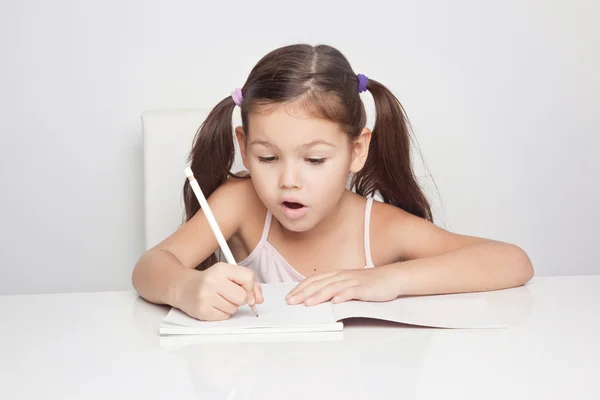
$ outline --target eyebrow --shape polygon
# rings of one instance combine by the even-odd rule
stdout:
[[[321,139],[317,139],[305,144],[298,147],[307,148],[308,148],[321,144],[327,145],[332,147],[336,147],[335,145]],[[255,140],[251,141],[250,146],[255,145],[262,145],[268,147],[273,147],[277,148],[277,147],[266,141],[258,140]]]

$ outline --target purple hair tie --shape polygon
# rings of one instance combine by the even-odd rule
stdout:
[[[367,91],[367,87],[368,77],[362,74],[357,74],[358,81],[359,93],[361,93],[365,91]]]
[[[243,97],[241,88],[236,88],[231,94],[233,100],[237,106],[241,106],[243,101]]]

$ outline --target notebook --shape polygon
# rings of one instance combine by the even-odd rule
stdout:
[[[201,321],[193,318],[176,308],[171,308],[159,327],[159,335],[224,335],[256,333],[278,333],[334,332],[343,330],[343,320],[350,318],[370,318],[420,326],[442,328],[507,328],[507,324],[498,318],[481,293],[471,293],[423,296],[402,297],[386,302],[349,301],[336,304],[328,302],[314,306],[288,305],[284,297],[297,285],[293,283],[277,283],[275,284],[263,284],[264,303],[257,305],[259,317],[255,316],[247,305],[242,307],[228,319],[223,321]]]

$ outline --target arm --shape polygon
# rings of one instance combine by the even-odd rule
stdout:
[[[384,267],[394,272],[400,295],[419,295],[483,291],[503,289],[523,285],[533,277],[533,268],[527,254],[517,246],[505,243],[489,241],[484,243],[473,244],[441,254],[422,258],[388,264]]]
[[[159,247],[155,247],[142,254],[135,266],[132,275],[132,284],[140,296],[150,302],[158,304],[166,304],[174,306],[177,302],[177,290],[181,285],[181,283],[195,276],[198,271],[184,266],[174,253],[168,250]]]
[[[393,256],[397,261],[388,263],[382,266],[394,272],[400,295],[420,295],[495,290],[523,285],[533,277],[533,267],[528,255],[519,247],[512,244],[448,232],[430,222],[399,209],[392,210],[388,209],[382,212],[383,217],[393,222],[382,225],[383,236],[378,244],[395,248]]]
[[[139,258],[132,275],[133,286],[140,296],[153,303],[175,305],[179,303],[178,296],[183,285],[203,272],[195,270],[196,266],[210,255],[215,252],[218,247],[218,243],[203,212],[199,210],[192,218],[175,232],[163,241],[147,251]],[[249,197],[250,181],[244,181],[230,180],[219,187],[207,200],[224,236],[228,240],[240,229],[245,211],[244,207],[248,202],[239,200]]]

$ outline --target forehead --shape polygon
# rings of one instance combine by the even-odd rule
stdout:
[[[280,148],[294,148],[315,140],[324,140],[336,145],[340,144],[347,140],[346,135],[335,122],[312,116],[300,110],[282,106],[265,111],[251,113],[248,117],[248,132],[250,140],[257,140],[266,141]]]

